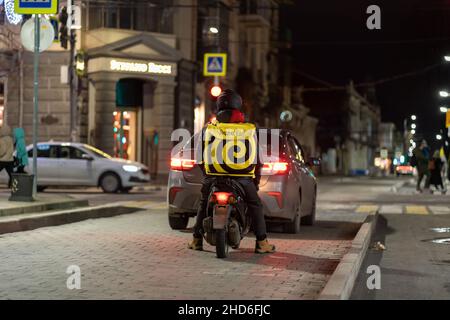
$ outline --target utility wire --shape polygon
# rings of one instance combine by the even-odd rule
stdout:
[[[368,87],[380,85],[389,82],[394,81],[405,78],[414,76],[428,72],[442,65],[444,63],[438,63],[425,67],[421,69],[409,72],[374,81],[357,83],[353,85],[356,88],[364,87]],[[329,87],[307,88],[303,88],[301,92],[316,92],[333,91],[346,90],[349,86],[327,86]],[[324,81],[317,78],[316,79],[322,82],[327,83]]]

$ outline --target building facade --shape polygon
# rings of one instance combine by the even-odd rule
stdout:
[[[306,87],[302,94],[302,101],[310,110],[310,114],[319,119],[317,131],[317,144],[323,158],[322,167],[325,174],[363,175],[373,174],[375,170],[375,158],[380,149],[379,138],[379,126],[381,121],[380,108],[377,104],[370,101],[367,95],[363,95],[356,90],[352,82],[343,90],[308,91]]]
[[[73,3],[81,8],[81,29],[75,31],[76,41],[74,45],[76,76],[70,79],[71,52],[58,42],[40,54],[39,75],[39,141],[77,141],[91,144],[114,156],[142,162],[149,166],[154,177],[167,175],[171,149],[174,143],[170,140],[173,129],[183,128],[193,132],[199,131],[212,115],[215,103],[209,93],[214,78],[202,76],[204,52],[220,52],[228,54],[227,76],[219,79],[222,88],[234,88],[244,97],[244,109],[250,120],[262,125],[278,125],[278,113],[283,103],[282,89],[277,88],[279,63],[277,47],[279,7],[276,1],[232,0],[157,0],[149,2],[144,0],[78,0]],[[25,129],[27,142],[31,144],[33,120],[33,53],[24,50],[20,43],[20,25],[9,24],[0,11],[0,123]],[[66,5],[66,1],[60,0],[60,7]]]

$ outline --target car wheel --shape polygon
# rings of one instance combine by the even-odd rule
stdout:
[[[296,214],[293,220],[294,221],[289,222],[284,224],[284,232],[287,233],[296,234],[300,233],[301,215],[300,207],[301,205],[301,198],[299,195],[299,201],[298,199]]]
[[[42,192],[48,187],[46,186],[37,186],[37,190],[38,192]]]
[[[172,230],[181,230],[186,229],[189,221],[189,217],[185,216],[179,216],[181,217],[175,216],[169,216],[169,224]]]
[[[120,178],[114,173],[107,173],[102,176],[100,183],[100,186],[105,193],[116,193],[120,190],[121,186]]]

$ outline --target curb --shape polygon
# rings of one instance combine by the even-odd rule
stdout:
[[[39,203],[34,203],[28,204],[24,206],[0,209],[0,217],[32,213],[61,209],[67,209],[79,207],[86,207],[89,205],[88,200],[84,199],[72,199],[70,200],[65,200],[49,202]]]
[[[367,217],[353,240],[350,250],[347,252],[339,263],[326,285],[320,294],[317,300],[348,300],[352,292],[355,282],[368,249],[371,238],[375,228],[378,217],[378,212]]]
[[[126,206],[126,204],[121,205],[113,204],[115,205],[110,204],[92,207],[79,208],[56,212],[48,213],[41,213],[25,216],[27,217],[13,217],[0,221],[0,234],[2,234],[32,230],[44,227],[55,226],[77,222],[89,219],[104,218],[111,217],[124,214],[133,213],[142,209],[136,207]]]

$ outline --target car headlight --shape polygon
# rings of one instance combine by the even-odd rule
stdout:
[[[122,168],[127,172],[137,172],[141,169],[140,168],[134,165],[123,165]]]

